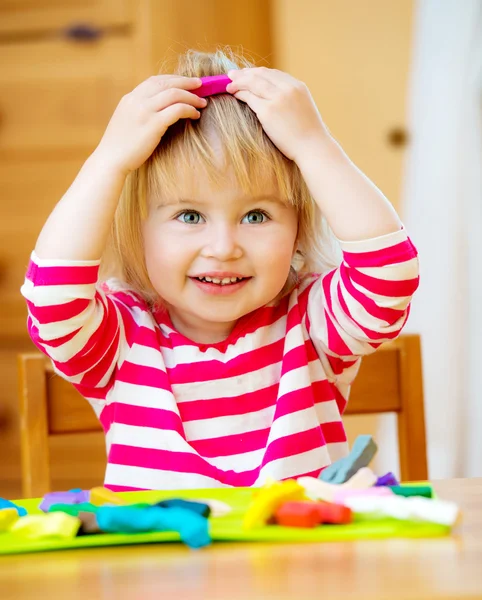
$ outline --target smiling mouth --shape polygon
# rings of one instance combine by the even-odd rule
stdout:
[[[233,285],[234,283],[238,283],[245,280],[250,278],[248,277],[223,277],[221,280],[216,277],[192,277],[203,283],[212,283],[216,285]]]
[[[238,283],[245,280],[250,278],[240,277],[236,277],[214,278],[206,276],[204,277],[196,277],[192,278],[204,283],[209,283],[222,286],[231,285]]]

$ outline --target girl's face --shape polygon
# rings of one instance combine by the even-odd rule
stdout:
[[[255,196],[246,196],[231,177],[231,184],[221,190],[212,189],[206,176],[196,178],[196,186],[187,186],[188,177],[180,179],[177,196],[150,200],[149,213],[143,227],[144,246],[147,271],[153,287],[166,304],[173,324],[183,335],[200,343],[214,343],[226,339],[239,318],[272,301],[280,292],[286,283],[297,237],[298,220],[295,208],[278,198],[274,186]]]

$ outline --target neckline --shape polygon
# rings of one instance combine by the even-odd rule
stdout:
[[[159,326],[164,325],[171,329],[179,340],[188,345],[197,347],[201,351],[212,349],[220,351],[225,351],[229,345],[234,345],[252,321],[256,317],[260,310],[259,308],[254,311],[239,318],[229,335],[223,340],[213,343],[200,343],[184,335],[176,328],[172,322],[168,309],[161,308],[156,311],[153,311],[153,315],[156,321]]]

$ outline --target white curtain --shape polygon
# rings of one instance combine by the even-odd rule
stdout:
[[[411,138],[407,153],[402,209],[403,219],[419,251],[421,264],[421,285],[415,297],[407,331],[421,333],[423,350],[425,403],[430,478],[482,476],[482,129],[482,0],[419,0],[415,7],[415,24],[409,102],[408,128]]]

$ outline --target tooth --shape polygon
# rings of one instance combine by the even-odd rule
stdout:
[[[213,281],[212,280],[211,278],[206,276],[207,277],[204,277],[205,280],[209,282]]]
[[[221,282],[223,284],[227,284],[231,283],[231,278],[227,277],[228,278],[223,278]]]
[[[233,277],[230,279],[232,283],[237,282],[238,278],[237,277]]]
[[[221,280],[216,278],[213,278],[212,281],[213,283],[217,284],[221,283]]]

